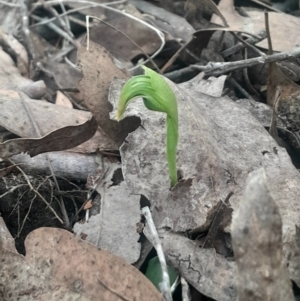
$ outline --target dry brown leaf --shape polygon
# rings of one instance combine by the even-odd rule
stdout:
[[[300,37],[297,30],[294,29],[300,27],[300,19],[296,17],[286,14],[281,13],[269,12],[269,25],[270,23],[272,42],[274,51],[288,51],[300,45]],[[220,0],[218,7],[232,30],[235,31],[240,31],[247,32],[251,34],[256,34],[265,28],[264,13],[263,11],[245,11],[249,17],[244,17],[238,14],[234,7],[233,0]],[[267,41],[265,40],[256,45],[268,49]],[[222,24],[218,17],[213,16],[211,21],[217,24]]]
[[[104,250],[100,250],[88,243],[77,238],[72,234],[65,230],[53,228],[40,228],[30,233],[26,239],[25,243],[26,247],[26,261],[29,265],[41,268],[44,276],[53,280],[61,286],[67,287],[70,290],[74,290],[82,295],[91,298],[88,300],[97,300],[108,301],[135,300],[156,301],[163,300],[162,296],[148,279],[136,269],[119,258],[112,254]]]
[[[123,14],[101,7],[95,7],[91,8],[81,10],[82,14],[93,16],[103,20],[121,31],[128,36],[134,41],[147,53],[152,54],[160,47],[161,41],[155,32],[145,24],[126,16]],[[133,43],[121,34],[107,25],[96,20],[93,20],[94,22],[93,26],[90,30],[90,36],[91,40],[101,45],[115,57],[120,61],[125,62],[129,62],[135,56],[141,53],[140,49],[136,47]],[[68,4],[72,7],[82,7],[82,4],[73,2]],[[100,24],[95,25],[96,22]],[[123,11],[127,8],[125,7]]]
[[[84,205],[83,209],[85,210],[89,209],[93,207],[92,200],[88,200],[88,202]]]
[[[171,13],[170,11],[162,8],[155,5],[150,2],[141,0],[130,0],[128,1],[138,9],[144,13],[143,18],[147,20],[147,19],[151,20],[151,24],[155,24],[157,28],[159,28],[166,32],[167,32],[175,38],[179,38],[184,41],[188,41],[192,36],[193,32],[195,31],[191,24],[186,21],[186,19],[176,14]],[[166,3],[164,1],[162,4]]]
[[[73,126],[81,124],[90,118],[91,114],[89,112],[62,107],[43,101],[39,101],[26,98],[26,102],[37,126],[43,136],[60,128],[73,125]],[[12,91],[0,90],[0,125],[9,131],[23,138],[38,138],[31,120],[26,111],[18,93]],[[88,153],[94,152],[98,149],[115,149],[118,147],[109,138],[104,135],[102,131],[98,130],[93,138],[72,150],[77,152]]]
[[[50,81],[52,78],[54,82],[53,84],[56,88],[68,91],[69,90],[76,90],[78,81],[82,79],[82,73],[76,68],[65,63],[59,63],[55,61],[50,61],[47,63],[43,63],[43,67],[46,71],[47,72],[47,76],[50,77]]]
[[[26,50],[24,46],[12,35],[8,35],[1,31],[1,27],[0,29],[0,44],[3,50],[10,55],[18,67],[20,71],[23,76],[27,76],[28,70],[28,55]]]
[[[0,217],[0,259],[1,263],[0,278],[0,292],[1,300],[10,301],[32,301],[36,300],[47,301],[67,300],[74,301],[122,301],[126,300],[163,301],[162,296],[145,276],[133,267],[110,253],[96,248],[86,242],[82,241],[66,230],[51,228],[41,228],[30,233],[26,240],[26,257],[18,254],[14,246],[14,241]]]
[[[0,157],[5,158],[22,153],[28,153],[31,157],[42,153],[54,151],[58,151],[72,148],[92,138],[98,127],[96,120],[92,117],[91,119],[82,124],[74,126],[69,126],[61,128],[52,132],[47,135],[40,138],[28,138],[12,139],[0,144]]]
[[[249,174],[244,192],[238,208],[232,220],[232,242],[238,270],[238,284],[239,300],[248,301],[256,300],[257,301],[273,300],[282,301],[290,301],[295,300],[293,293],[286,263],[283,253],[282,230],[282,224],[279,209],[269,191],[267,185],[267,179],[264,169],[261,168]]]
[[[217,15],[222,21],[224,26],[227,26],[227,22],[226,20],[216,5],[212,0],[187,0],[185,4],[185,7],[187,11],[187,14],[192,13],[196,15],[201,15],[202,13],[213,14]]]
[[[12,252],[13,253],[18,254],[18,252],[16,250],[14,240],[10,233],[9,232],[2,217],[0,217],[0,234],[1,232],[0,239],[0,249],[4,249],[6,251]],[[0,251],[1,254],[1,250]]]
[[[69,108],[71,108],[69,109],[73,108],[72,102],[70,101],[66,95],[64,95],[61,91],[57,91],[56,95],[56,99],[55,104],[58,105]]]
[[[2,2],[1,4],[0,2],[0,25],[7,34],[15,34],[20,23],[20,7],[14,6],[9,6]]]
[[[220,200],[224,201],[229,192],[233,190],[234,194],[230,199],[230,206],[234,211],[238,208],[246,178],[249,172],[262,166],[265,168],[268,179],[268,184],[282,215],[284,234],[284,253],[289,265],[290,276],[295,282],[299,281],[299,258],[295,244],[297,237],[295,228],[299,223],[300,205],[298,201],[300,193],[300,178],[299,173],[293,165],[285,149],[279,147],[274,140],[257,120],[227,97],[212,97],[199,92],[196,79],[191,82],[178,85],[168,81],[177,97],[179,118],[179,139],[177,157],[177,167],[183,176],[183,181],[170,190],[170,182],[165,149],[166,130],[165,125],[165,116],[158,112],[153,112],[146,109],[141,100],[137,100],[129,105],[124,115],[137,115],[142,119],[142,126],[128,136],[125,143],[120,148],[124,178],[133,194],[142,194],[151,202],[152,214],[157,228],[168,228],[179,236],[186,231],[204,225],[209,213]],[[232,284],[226,277],[222,277],[223,271],[215,279],[215,283],[222,284],[231,295],[224,296],[213,288],[204,287],[200,280],[192,284],[198,289],[204,291],[210,291],[211,297],[216,300],[222,300],[233,301],[236,294],[232,289]],[[111,95],[111,101],[117,106],[121,86],[120,81],[114,81],[115,90]],[[181,254],[181,249],[173,248],[172,254],[175,259]],[[229,232],[229,227],[224,227],[221,231]],[[180,270],[180,259],[175,267]],[[191,262],[190,271],[197,262]],[[226,245],[224,241],[223,246],[226,251]],[[223,219],[231,217],[227,215]]]
[[[119,146],[123,142],[127,135],[139,126],[140,122],[138,118],[132,118],[118,122],[110,119],[109,114],[112,109],[111,104],[107,101],[110,84],[115,77],[124,79],[128,79],[129,75],[123,70],[117,68],[110,54],[101,46],[91,41],[90,40],[89,50],[86,50],[86,44],[82,44],[78,52],[78,61],[83,73],[83,77],[79,84],[79,88],[84,98],[85,103],[96,119],[98,124],[108,137]]]
[[[279,67],[278,67],[277,63],[270,63],[269,66],[268,73],[269,71],[269,76],[267,90],[267,103],[271,106],[275,105],[273,103],[275,98],[276,88],[280,86],[281,92],[281,93],[280,97],[281,101],[285,101],[293,94],[299,94],[300,92],[300,86],[299,86],[283,74]]]
[[[0,89],[7,90],[15,90],[18,88],[27,95],[31,98],[40,99],[45,93],[46,89],[45,82],[41,81],[34,82],[31,80],[22,76],[19,69],[15,65],[14,61],[12,59],[7,53],[0,49]]]
[[[129,63],[132,59],[138,55],[143,54],[140,49],[127,38],[115,30],[102,23],[93,27],[90,32],[90,37],[92,41],[101,45],[111,53],[115,58],[124,63]],[[158,36],[156,32],[144,24],[128,17],[123,15],[118,15],[118,17],[107,21],[105,21],[127,35],[138,45],[142,48],[144,52],[150,55],[154,53],[158,50],[161,44],[161,40]],[[105,35],[101,34],[105,31]]]

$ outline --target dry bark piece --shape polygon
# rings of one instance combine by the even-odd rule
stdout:
[[[24,154],[20,154],[12,157],[11,160],[16,164],[22,164],[21,166],[24,172],[28,175],[51,175],[50,171],[47,156],[50,160],[51,164],[54,174],[58,177],[62,177],[70,179],[75,179],[85,181],[89,175],[95,175],[99,168],[98,159],[98,155],[77,153],[69,151],[62,151],[58,152],[49,152],[51,153],[37,155],[36,157],[32,158],[28,155]]]
[[[79,83],[79,88],[84,98],[85,103],[96,119],[98,124],[108,137],[118,145],[121,145],[128,134],[138,127],[140,123],[138,119],[133,117],[122,121],[119,124],[117,121],[109,119],[109,114],[112,109],[111,104],[107,101],[109,88],[112,81],[115,77],[126,79],[130,77],[125,71],[118,68],[116,66],[111,55],[101,46],[91,41],[90,40],[89,50],[86,50],[86,43],[82,44],[78,52],[78,63],[83,73],[83,77]]]
[[[239,208],[234,215],[232,222],[232,241],[238,272],[238,290],[239,300],[248,301],[262,301],[267,300],[290,301],[294,300],[293,293],[286,263],[283,254],[282,229],[282,224],[279,209],[267,187],[267,180],[263,167],[250,173],[247,179],[243,196],[240,202]]]

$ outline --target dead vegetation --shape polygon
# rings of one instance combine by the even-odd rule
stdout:
[[[299,218],[300,214],[299,136],[300,100],[300,47],[298,2],[268,3],[255,0],[244,2],[200,0],[158,1],[131,0],[125,1],[16,0],[0,2],[0,263],[0,299],[5,301],[24,300],[175,300],[190,301],[203,300],[232,301],[299,300],[300,274]],[[166,134],[164,114],[147,110],[139,99],[131,103],[119,123],[115,118],[122,86],[131,76],[142,74],[140,66],[145,65],[163,75],[176,95],[179,115],[179,140],[177,154],[178,184],[171,189],[165,150]],[[164,274],[160,293],[144,275],[150,258],[157,255],[178,273],[181,279],[171,296],[168,277]]]

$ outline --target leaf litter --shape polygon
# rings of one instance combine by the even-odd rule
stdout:
[[[203,61],[225,60],[220,53],[218,33],[211,35],[202,24],[208,24],[199,12],[204,5],[206,14],[216,13],[230,28],[222,30],[248,31],[253,35],[264,27],[262,22],[254,21],[261,13],[246,10],[249,17],[234,16],[232,3],[227,11],[221,6],[217,9],[211,2],[189,1],[166,1],[160,4],[177,15],[158,9],[153,11],[141,0],[138,5],[149,16],[141,16],[135,8],[120,4],[119,8],[133,12],[136,18],[144,18],[159,27],[155,35],[146,24],[140,22],[131,38],[140,44],[141,50],[133,47],[132,41],[126,40],[126,47],[121,47],[121,37],[110,27],[110,34],[103,39],[98,37],[99,30],[107,29],[105,23],[92,22],[90,47],[87,51],[84,37],[63,36],[64,45],[59,51],[48,42],[40,38],[47,25],[38,26],[32,36],[33,45],[26,45],[30,52],[35,47],[33,66],[27,64],[22,47],[11,44],[5,35],[0,35],[0,43],[4,50],[3,59],[10,67],[9,76],[3,80],[1,119],[2,157],[28,151],[32,156],[42,152],[57,151],[30,158],[22,153],[12,157],[15,166],[9,161],[1,161],[1,212],[5,209],[2,204],[17,203],[10,213],[16,219],[24,216],[20,204],[29,208],[23,223],[33,219],[31,208],[39,190],[47,192],[51,201],[69,195],[76,210],[73,222],[82,219],[73,229],[82,240],[60,229],[40,229],[29,234],[26,244],[26,257],[17,254],[13,247],[1,249],[0,254],[6,260],[3,284],[19,267],[21,272],[5,291],[24,299],[43,295],[46,300],[66,297],[83,300],[94,300],[101,294],[103,300],[123,300],[153,296],[157,301],[163,298],[135,269],[132,283],[128,284],[129,266],[123,261],[95,247],[109,250],[129,263],[138,262],[141,246],[139,241],[141,228],[140,205],[147,197],[169,263],[202,295],[218,300],[236,300],[245,293],[247,284],[264,289],[256,277],[255,260],[233,260],[233,256],[244,256],[233,247],[246,242],[233,236],[232,241],[230,233],[247,221],[241,214],[243,202],[248,204],[247,179],[249,173],[263,167],[266,175],[264,182],[278,207],[266,206],[266,212],[273,212],[277,232],[270,238],[278,250],[274,267],[269,278],[275,296],[278,282],[290,300],[291,293],[288,276],[299,286],[299,267],[298,218],[299,175],[285,150],[279,147],[264,128],[270,126],[275,110],[261,104],[240,99],[236,104],[225,96],[229,81],[226,76],[204,79],[205,74],[194,77],[195,71],[188,65]],[[161,43],[156,34],[163,28],[165,32],[166,48],[154,61],[159,66],[173,70],[186,64],[188,68],[179,75],[193,74],[194,79],[178,85],[169,82],[177,96],[180,110],[180,140],[178,154],[178,171],[181,181],[171,191],[165,152],[165,118],[162,114],[146,111],[138,101],[132,103],[121,125],[115,121],[115,112],[110,113],[116,107],[122,84],[131,76],[110,53],[131,68],[144,55],[153,55]],[[296,85],[271,68],[268,90],[273,93],[278,86],[283,87],[285,101],[279,104],[288,122],[278,115],[277,125],[287,132],[297,124],[298,93],[289,93],[294,88],[298,92]],[[138,19],[130,19],[108,7],[95,8],[95,3],[90,11],[125,30]],[[54,191],[51,178],[39,179],[36,172],[49,174],[49,167],[45,162],[50,159],[56,176],[66,176],[72,190]],[[245,247],[250,255],[256,254],[250,247],[260,245],[259,234],[264,234],[263,244],[269,239],[270,231],[252,226],[250,230],[256,231]],[[298,40],[290,35],[287,43],[283,45],[279,30],[273,31],[272,36],[276,50],[290,50]],[[14,31],[7,21],[13,16],[18,19],[24,11],[22,5],[1,16],[1,21],[8,32]],[[290,22],[299,22],[295,18],[282,13],[277,19],[284,30],[289,31]],[[88,196],[78,203],[78,195],[83,193],[79,184],[70,179],[87,180]],[[63,97],[68,108],[53,105],[37,99],[43,98],[53,103],[57,97]],[[28,96],[23,95],[33,117],[21,106],[22,102],[15,86]],[[83,42],[77,53],[81,71],[71,64],[79,41]],[[88,258],[97,256],[104,254],[100,265],[90,266]],[[29,175],[13,176],[7,172],[22,168]],[[32,286],[28,289],[19,284],[23,276],[31,280]],[[246,20],[259,27],[253,31],[241,25]],[[81,15],[72,15],[69,19],[82,26]],[[37,2],[33,4],[33,19],[39,20],[34,10],[45,5]],[[114,270],[112,263],[116,264],[116,275],[109,279],[107,268]],[[131,287],[137,295],[127,296],[123,291]],[[32,182],[28,193],[17,189]],[[190,41],[193,35],[194,41],[185,50],[182,42]],[[45,83],[26,79],[30,73],[32,78],[44,79]],[[278,268],[282,277],[272,277],[272,272]],[[93,120],[90,113],[73,109],[73,106],[92,111]],[[243,284],[250,271],[253,281]],[[182,26],[187,20],[191,25],[184,32]],[[31,268],[41,265],[42,275]],[[234,227],[230,227],[232,214],[236,217]],[[257,209],[253,208],[245,211],[249,216]],[[71,31],[58,20],[68,35]],[[199,40],[205,41],[203,47],[197,48]],[[120,145],[121,164],[116,150]],[[261,266],[269,260],[261,256]],[[29,203],[22,200],[21,193],[29,199]],[[38,125],[41,135],[37,134],[34,123]],[[59,37],[59,28],[51,27]],[[81,4],[77,3],[69,7],[80,8]],[[48,56],[46,49],[57,54]],[[180,54],[168,61],[179,49]],[[286,64],[287,74],[292,64]],[[8,233],[2,225],[1,233]],[[95,248],[82,239],[94,243]],[[85,121],[88,127],[81,131]],[[158,19],[151,22],[152,14]],[[242,80],[234,73],[239,84]],[[71,54],[65,58],[64,50]],[[288,272],[284,265],[286,259],[288,266]],[[258,93],[264,93],[262,86]],[[31,272],[26,272],[30,264]]]
[[[142,126],[127,137],[126,141],[120,148],[122,159],[124,178],[134,194],[141,194],[148,198],[151,203],[153,217],[158,229],[169,228],[180,236],[182,232],[191,230],[204,224],[209,213],[220,199],[224,199],[231,190],[234,194],[230,200],[230,205],[235,211],[241,199],[245,181],[248,173],[262,166],[265,168],[270,188],[279,207],[283,221],[285,254],[287,261],[296,264],[298,258],[294,255],[295,251],[293,247],[297,239],[295,228],[297,224],[300,207],[296,196],[299,195],[299,174],[291,162],[285,150],[281,149],[265,130],[249,113],[235,105],[229,98],[213,97],[191,89],[191,85],[185,84],[177,86],[169,82],[177,97],[179,112],[179,131],[180,139],[178,149],[178,168],[182,176],[183,180],[171,190],[164,148],[165,140],[164,115],[146,110],[137,100],[127,112],[126,116],[136,115],[141,118]],[[111,88],[110,100],[116,108],[121,81],[115,81]],[[222,272],[217,278],[216,282],[228,289],[232,287],[232,283],[223,279]],[[211,293],[211,297],[217,300],[221,299],[221,293],[214,289]],[[207,295],[208,288],[203,289],[199,283],[193,283],[197,289]],[[222,296],[223,300],[232,300],[234,294]],[[180,245],[177,250],[173,248],[174,256],[181,254]],[[290,273],[293,280],[298,280],[292,276],[298,269],[291,268]],[[180,269],[180,260],[174,268]],[[229,232],[228,225],[222,231]],[[184,85],[189,86],[189,90],[184,89]],[[293,212],[289,211],[292,203]],[[189,252],[194,253],[194,246]],[[189,274],[185,279],[190,280]],[[203,258],[203,265],[207,261]]]
[[[4,299],[33,300],[60,300],[98,300],[100,294],[102,300],[113,301],[124,300],[162,300],[161,296],[150,281],[144,277],[140,277],[140,272],[111,253],[96,248],[77,238],[66,230],[53,228],[41,228],[30,233],[26,240],[26,257],[22,256],[14,250],[13,242],[1,218],[1,232],[5,234],[1,236],[0,258],[3,265],[1,271],[1,281],[6,284]],[[14,281],[8,281],[12,274],[16,276]]]

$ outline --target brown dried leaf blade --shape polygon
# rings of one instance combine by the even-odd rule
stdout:
[[[288,98],[293,94],[299,94],[300,92],[300,87],[284,75],[278,66],[277,63],[270,63],[269,66],[269,77],[267,91],[267,103],[271,106],[275,105],[274,104],[275,95],[276,91],[276,87],[280,87],[281,89],[281,101],[285,101]]]
[[[41,228],[30,233],[25,241],[27,253],[25,257],[17,253],[14,247],[14,243],[2,219],[0,219],[0,259],[1,263],[0,292],[0,300],[11,301],[32,301],[36,300],[45,301],[53,300],[86,301],[131,301],[135,300],[148,301],[163,301],[162,297],[153,285],[136,269],[122,260],[106,251],[99,250],[86,242],[78,239],[68,231],[54,228]]]
[[[76,291],[92,300],[97,300],[108,301],[122,301],[127,300],[156,301],[163,300],[162,296],[148,279],[132,266],[116,256],[104,250],[100,250],[86,242],[79,239],[67,231],[61,229],[51,228],[41,228],[30,233],[25,242],[27,252],[26,255],[26,260],[28,264],[41,267],[43,270],[43,274],[63,286]]]
[[[247,301],[254,300],[258,301],[271,300],[283,301],[294,300],[291,284],[285,260],[283,256],[282,229],[282,224],[279,209],[275,203],[267,187],[266,175],[262,168],[249,174],[246,184],[246,187],[239,208],[234,216],[232,223],[232,240],[235,257],[238,269],[238,286],[239,300]]]
[[[92,137],[95,133],[98,126],[96,120],[92,117],[91,119],[80,125],[74,126],[69,126],[56,130],[45,136],[41,138],[24,138],[9,140],[1,144],[0,145],[0,157],[5,158],[22,153],[23,152],[27,153],[31,156],[35,156],[42,153],[54,151],[58,151],[72,148],[86,141]]]
[[[79,83],[79,88],[84,98],[85,104],[93,114],[98,124],[107,135],[112,140],[118,145],[122,143],[128,134],[137,128],[140,124],[139,118],[131,118],[128,120],[124,120],[119,123],[116,121],[110,119],[109,114],[112,109],[111,104],[107,101],[109,89],[111,83],[115,77],[124,79],[128,79],[129,75],[124,71],[116,67],[112,57],[102,46],[90,41],[89,46],[89,50],[86,50],[86,44],[82,44],[78,52],[78,61],[83,73],[83,77]]]

